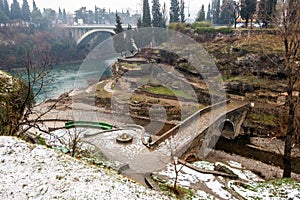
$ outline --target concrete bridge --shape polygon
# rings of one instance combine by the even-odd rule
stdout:
[[[203,157],[213,148],[219,136],[221,135],[227,138],[234,138],[243,133],[242,124],[246,116],[248,108],[248,103],[243,101],[231,100],[208,107],[198,111],[162,135],[160,136],[152,136],[152,141],[147,141],[144,136],[144,130],[135,127],[136,133],[132,135],[133,139],[132,143],[126,144],[120,144],[116,143],[115,136],[120,135],[120,131],[113,133],[100,134],[85,138],[83,140],[94,145],[108,157],[112,160],[128,165],[131,169],[142,173],[151,172],[162,168],[171,161],[173,157],[178,157],[184,159],[192,157],[198,158]]]
[[[66,26],[65,28],[69,29],[72,36],[75,40],[76,41],[78,46],[85,44],[97,36],[102,38],[102,41],[111,36],[116,34],[114,31],[115,25],[79,25],[75,26]],[[127,28],[127,26],[123,26],[123,29],[126,30]],[[132,26],[132,28],[137,28],[134,26]]]

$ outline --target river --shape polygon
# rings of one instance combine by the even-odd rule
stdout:
[[[44,76],[43,86],[41,88],[41,82],[34,85],[33,89],[36,94],[40,87],[41,90],[36,97],[35,101],[37,104],[45,101],[49,99],[56,99],[61,95],[72,90],[86,87],[92,82],[98,81],[101,77],[102,71],[104,71],[94,68],[89,68],[84,70],[81,63],[75,64],[64,64],[52,66],[46,68],[47,75]],[[9,72],[16,76],[21,76],[26,81],[27,74],[25,70],[17,70],[19,71]],[[108,76],[110,75],[110,71],[104,73]]]

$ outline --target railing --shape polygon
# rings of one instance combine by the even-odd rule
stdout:
[[[64,128],[68,129],[78,127],[86,127],[97,128],[105,130],[109,130],[113,129],[113,125],[107,123],[99,122],[80,121],[70,121],[65,123],[65,127]]]

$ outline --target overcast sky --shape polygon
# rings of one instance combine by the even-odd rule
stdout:
[[[131,13],[135,13],[136,11],[140,12],[142,0],[35,0],[37,7],[41,9],[46,8],[51,8],[57,11],[59,7],[63,9],[64,7],[66,11],[72,13],[82,7],[88,7],[86,8],[94,11],[94,6],[96,5],[101,8],[106,8],[107,11],[109,8],[113,11],[117,10],[120,11],[123,9],[125,11],[129,9]],[[205,10],[207,10],[207,4],[212,0],[184,0],[186,9],[186,18],[189,9],[192,18],[195,18],[196,14],[200,9],[202,4],[206,5],[205,6]],[[160,0],[161,6],[165,1],[167,4],[168,11],[169,9],[170,0]],[[28,0],[31,9],[32,7],[32,0]],[[148,0],[151,8],[152,0]],[[23,0],[18,0],[21,5]],[[11,3],[14,0],[10,0]]]

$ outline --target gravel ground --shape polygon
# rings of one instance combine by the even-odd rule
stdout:
[[[161,193],[148,189],[126,178],[117,174],[113,171],[106,169],[95,167],[81,161],[42,146],[29,144],[16,138],[2,136],[0,139],[0,199],[150,199],[170,199],[170,197],[165,196]]]

